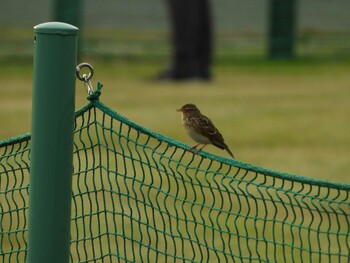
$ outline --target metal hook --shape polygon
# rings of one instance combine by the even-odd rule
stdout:
[[[76,77],[80,80],[84,82],[84,86],[85,86],[89,95],[90,95],[94,92],[92,87],[91,78],[92,78],[94,74],[94,70],[92,66],[88,63],[80,63],[76,68]],[[80,75],[80,72],[82,68],[84,68],[85,67],[89,69],[89,73],[87,74]]]
[[[88,81],[92,78],[94,74],[94,70],[91,64],[87,63],[83,63],[79,64],[76,68],[76,76],[79,80],[84,81]],[[88,75],[84,74],[81,77],[80,74],[80,70],[85,67],[87,67],[89,69],[89,73]]]

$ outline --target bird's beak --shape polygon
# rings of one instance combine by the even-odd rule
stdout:
[[[180,112],[181,112],[181,109],[178,109],[175,111]]]

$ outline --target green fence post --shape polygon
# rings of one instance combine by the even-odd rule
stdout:
[[[270,6],[269,29],[269,58],[280,58],[284,59],[293,58],[294,54],[295,31],[296,17],[296,0],[270,0]]]
[[[54,20],[71,24],[77,27],[81,28],[82,12],[82,0],[55,0],[53,7],[55,8],[53,9],[54,15]]]
[[[63,263],[69,261],[71,199],[72,195],[73,147],[74,114],[75,106],[75,71],[77,56],[77,40],[78,28],[68,24],[53,22],[37,25],[34,29],[35,34],[34,55],[33,104],[32,109],[32,131],[29,216],[28,253],[28,263]]]
[[[67,23],[73,25],[77,27],[82,31],[82,27],[83,23],[82,21],[83,5],[83,1],[81,0],[55,0],[53,6],[53,20],[55,21]],[[82,48],[82,43],[80,40],[78,48],[78,56],[80,55]]]

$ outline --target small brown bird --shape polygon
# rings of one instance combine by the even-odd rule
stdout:
[[[186,131],[191,138],[198,143],[198,144],[188,149],[190,151],[195,148],[201,144],[204,145],[196,151],[196,153],[203,149],[207,144],[212,144],[218,147],[218,148],[226,150],[232,158],[234,158],[233,154],[225,143],[222,135],[217,129],[209,118],[201,114],[200,110],[193,104],[186,104],[176,111],[181,112],[182,116],[182,123]]]

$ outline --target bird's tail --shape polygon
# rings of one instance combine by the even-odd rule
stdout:
[[[212,141],[213,145],[217,146],[218,148],[226,150],[230,156],[234,159],[235,159],[234,156],[227,145],[226,145],[224,141],[213,141],[213,143]]]

